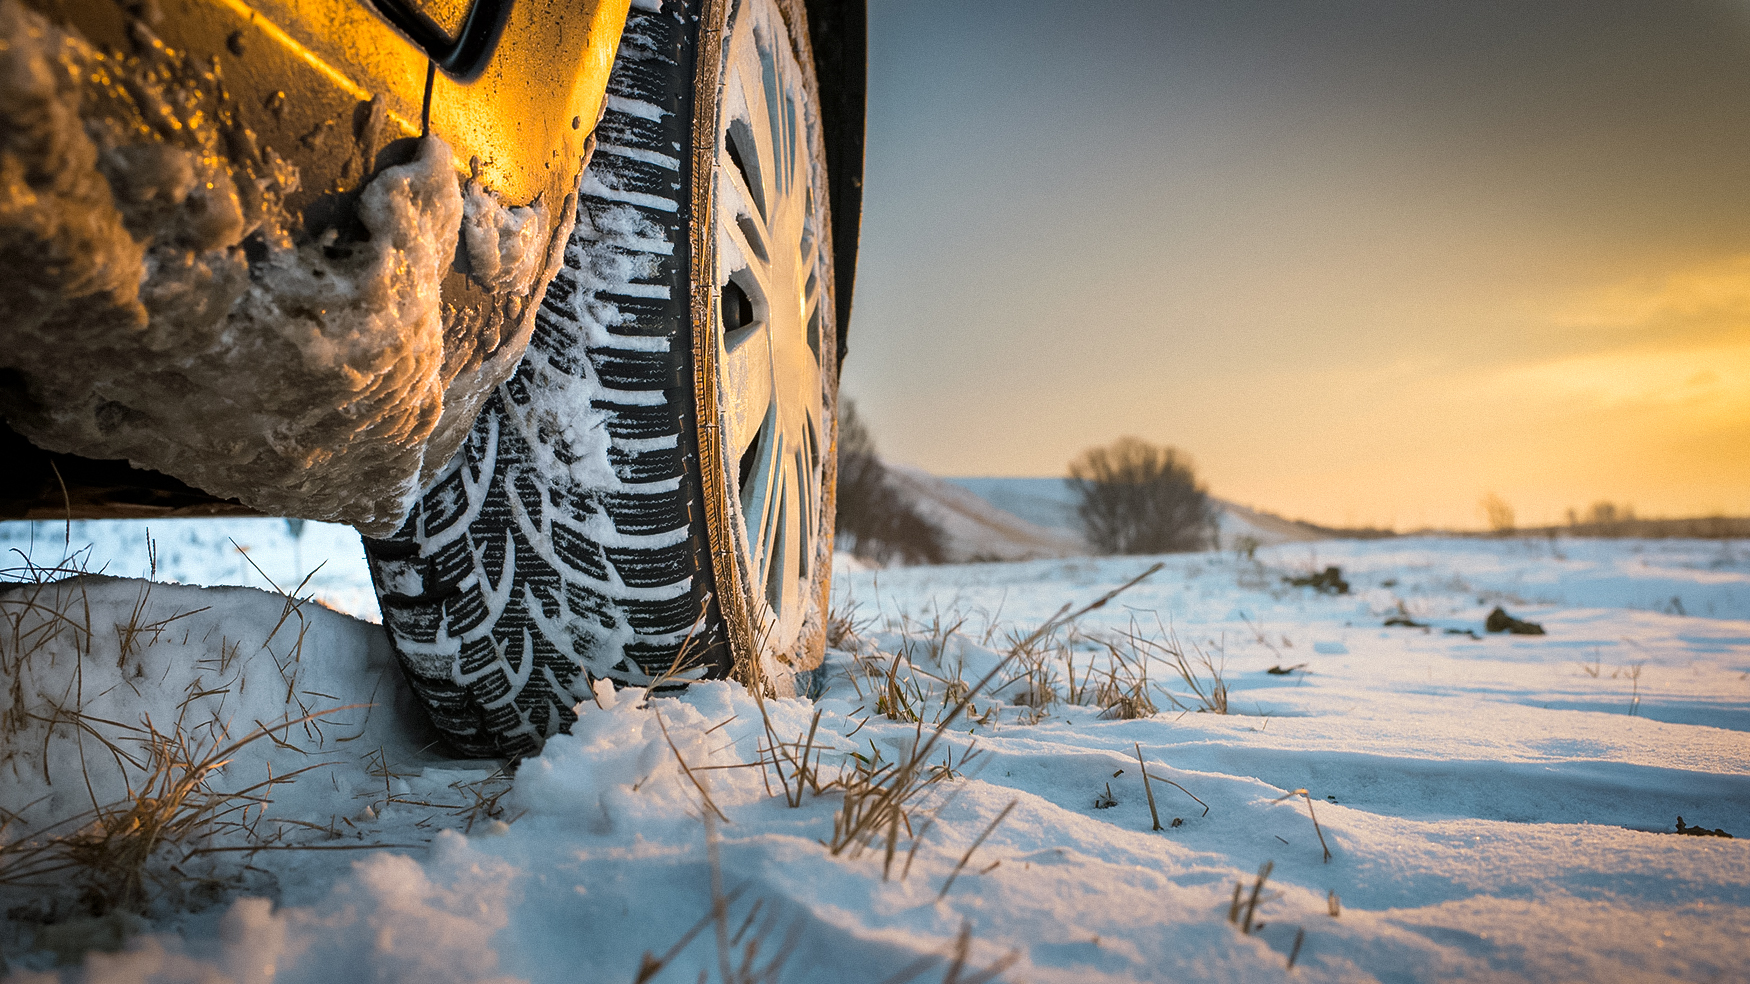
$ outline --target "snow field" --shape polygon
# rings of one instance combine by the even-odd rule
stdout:
[[[1675,818],[1745,836],[1750,824],[1750,567],[1741,544],[1412,539],[1260,549],[1257,563],[1215,554],[1168,556],[1161,571],[1036,645],[1032,677],[1005,669],[944,732],[928,760],[967,763],[923,791],[885,879],[882,848],[829,850],[843,794],[830,788],[790,809],[769,760],[762,706],[734,683],[699,684],[677,699],[599,688],[574,729],[505,780],[494,762],[444,760],[401,691],[379,628],[265,591],[156,584],[117,579],[48,588],[90,607],[92,632],[19,676],[37,704],[64,697],[78,666],[85,713],[111,722],[172,721],[180,704],[216,685],[213,664],[231,647],[223,693],[196,697],[183,721],[228,720],[232,731],[285,718],[288,666],[311,709],[373,699],[377,706],[251,744],[209,785],[231,791],[318,761],[324,765],[276,788],[253,833],[215,829],[208,847],[300,843],[324,849],[162,854],[150,870],[182,888],[158,891],[143,917],[89,917],[75,888],[5,889],[0,945],[16,980],[635,981],[644,954],[663,955],[713,909],[702,784],[728,821],[713,825],[732,972],[758,939],[754,964],[781,981],[963,980],[1014,955],[1001,980],[1740,980],[1750,956],[1750,852],[1744,840],[1671,836]],[[830,654],[829,688],[820,701],[765,701],[772,734],[794,743],[820,711],[818,773],[826,781],[863,759],[899,762],[943,714],[953,681],[973,682],[1066,603],[1084,605],[1144,571],[1156,558],[1122,558],[839,572],[835,607],[862,627]],[[119,772],[84,790],[71,729],[37,720],[7,739],[0,805],[39,825],[117,793]],[[1159,643],[1175,636],[1207,693],[1220,669],[1231,714],[1199,713],[1187,683],[1162,660],[1147,666],[1156,715],[1127,721],[1068,700],[1070,668],[1081,683],[1130,632]],[[226,537],[155,523],[160,577],[245,576]],[[268,526],[237,539],[277,582],[318,561],[311,524],[294,559]],[[650,979],[722,977],[715,927],[705,927]],[[1335,597],[1285,586],[1282,575],[1339,563],[1355,592]],[[1262,863],[1274,862],[1249,935],[1227,920],[1236,883],[1250,893]],[[1546,626],[1547,636],[1485,636],[1482,619],[1495,604]],[[324,566],[326,598],[369,589],[360,559]],[[179,616],[124,655],[121,626]],[[888,674],[901,696],[885,705],[921,713],[924,726],[882,714]],[[1156,833],[1135,755],[1141,746],[1163,830]],[[114,573],[144,573],[141,560],[105,546]],[[951,971],[949,956],[964,925],[973,937],[964,967]],[[192,886],[166,874],[172,861],[212,881]],[[1306,799],[1334,856],[1325,863]],[[1383,627],[1398,612],[1429,628]],[[120,952],[82,952],[114,935]],[[0,598],[11,625],[18,591]]]

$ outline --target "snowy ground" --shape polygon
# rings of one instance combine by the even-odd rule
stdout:
[[[739,980],[750,942],[781,981],[976,980],[993,965],[1010,981],[1332,980],[1741,981],[1750,962],[1750,638],[1750,545],[1676,541],[1403,540],[1267,547],[1251,562],[1228,555],[1181,555],[1104,607],[1032,644],[1034,671],[1012,662],[931,745],[926,762],[953,768],[916,797],[889,867],[882,835],[831,850],[847,799],[838,787],[789,799],[770,760],[761,709],[740,687],[710,683],[674,700],[604,690],[584,705],[579,727],[507,780],[493,763],[444,760],[406,701],[377,626],[265,591],[92,580],[0,596],[6,692],[0,806],[23,815],[4,832],[15,853],[23,831],[124,797],[131,768],[101,747],[99,734],[136,755],[144,715],[163,733],[180,717],[196,744],[226,721],[233,739],[295,713],[370,701],[245,745],[206,788],[225,793],[317,765],[153,857],[143,886],[147,916],[91,915],[90,901],[119,891],[68,868],[40,887],[1,887],[0,948],[16,981],[637,980],[645,954],[654,981]],[[820,780],[901,760],[944,714],[944,681],[972,681],[1067,604],[1084,605],[1141,573],[1156,559],[1067,560],[841,573],[834,594],[865,622],[833,655],[832,687],[818,703],[767,702],[771,734],[795,743],[819,710]],[[333,607],[372,617],[361,554],[343,529],[307,526],[295,550],[283,523],[153,523],[160,578],[264,584],[229,538],[287,590],[323,560],[308,586]],[[1114,647],[1131,660],[1176,638],[1208,696],[1221,669],[1229,714],[1199,713],[1188,683],[1159,658],[1147,670],[1157,714],[1127,721],[1070,700],[1071,683],[1097,691]],[[87,563],[131,576],[147,567],[141,526],[75,527],[75,543],[101,535]],[[0,546],[57,561],[65,528],[55,524],[0,524]],[[1495,604],[1546,627],[1544,636],[1486,635],[1482,621]],[[1332,597],[1281,580],[1339,564],[1354,593]],[[1273,864],[1244,930],[1229,917],[1240,884],[1242,924],[1262,864]],[[20,632],[60,627],[21,664]],[[1673,835],[1676,817],[1741,839]],[[961,928],[971,931],[963,965],[952,965]],[[713,925],[713,870],[727,902]]]

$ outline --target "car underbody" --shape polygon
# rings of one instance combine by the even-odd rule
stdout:
[[[0,261],[13,275],[0,284],[0,414],[9,466],[0,482],[0,517],[259,513],[344,522],[371,536],[394,531],[420,490],[457,451],[486,396],[515,370],[570,230],[576,181],[590,154],[602,98],[554,86],[522,115],[547,121],[514,139],[455,109],[504,99],[514,69],[530,101],[542,77],[608,63],[618,38],[601,36],[625,5],[584,2],[556,32],[574,34],[565,65],[524,39],[535,11],[513,10],[498,50],[477,80],[452,77],[370,11],[343,0],[345,14],[401,47],[386,69],[347,44],[331,51],[300,40],[239,3],[198,0],[203,16],[105,0],[0,0]],[[860,199],[862,77],[822,90],[834,205],[835,253],[854,256]],[[825,3],[809,23],[823,62],[861,60],[861,20]]]

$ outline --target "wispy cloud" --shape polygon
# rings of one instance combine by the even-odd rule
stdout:
[[[1573,299],[1553,312],[1552,321],[1558,327],[1580,329],[1633,329],[1656,330],[1662,333],[1697,331],[1710,334],[1722,329],[1736,329],[1750,333],[1750,254],[1740,254],[1711,260],[1682,269],[1636,278]]]
[[[1492,397],[1539,403],[1578,404],[1602,410],[1627,411],[1677,411],[1693,426],[1750,420],[1750,336],[1743,341],[1691,346],[1629,347],[1546,360],[1507,368],[1495,373],[1482,387]]]

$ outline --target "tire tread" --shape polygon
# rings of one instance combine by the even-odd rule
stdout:
[[[463,447],[392,538],[365,541],[387,629],[412,685],[439,729],[463,754],[514,758],[536,753],[547,738],[576,721],[572,707],[594,675],[636,684],[668,669],[699,621],[713,676],[727,671],[726,649],[710,598],[702,518],[696,514],[697,467],[686,448],[691,397],[685,173],[652,159],[690,145],[692,36],[697,2],[668,1],[661,12],[632,11],[607,88],[622,108],[661,107],[660,121],[622,111],[611,98],[597,129],[598,145],[579,195],[577,230],[539,308],[525,363],[488,400]],[[607,480],[580,485],[570,471],[583,454],[543,422],[527,437],[519,428],[559,393],[593,393],[574,419],[597,418],[606,433]]]

